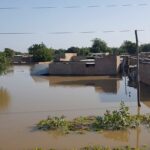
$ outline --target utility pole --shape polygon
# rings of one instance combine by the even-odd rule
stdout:
[[[140,62],[139,58],[140,60],[139,55],[139,47],[138,34],[136,29],[135,31],[136,43],[137,57],[137,99],[138,107],[141,107],[140,100],[140,71],[139,73],[140,67]]]

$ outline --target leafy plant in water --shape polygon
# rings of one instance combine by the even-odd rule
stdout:
[[[104,116],[100,116],[94,117],[96,116],[83,117],[75,118],[74,120],[70,121],[66,120],[63,116],[59,118],[60,117],[48,117],[48,119],[40,121],[37,125],[38,129],[45,130],[57,130],[64,131],[61,133],[68,133],[71,131],[77,131],[80,133],[84,133],[84,131],[93,131],[112,130],[122,130],[130,128],[135,128],[139,126],[141,124],[143,124],[149,127],[150,127],[150,116],[142,115],[131,115],[129,112],[129,108],[126,106],[125,106],[124,102],[121,102],[119,110],[109,111],[107,110]]]
[[[90,117],[82,117],[76,118],[72,121],[70,122],[70,126],[69,127],[71,131],[83,130],[87,130],[86,131],[91,129],[92,125],[95,121],[96,118],[92,116],[88,116]]]
[[[79,150],[148,150],[148,147],[144,147],[146,146],[139,148],[131,148],[130,146],[120,147],[113,148],[101,146],[86,146],[86,147],[78,149]],[[43,150],[41,149],[34,149],[37,150]],[[54,149],[48,149],[51,150],[56,150]]]
[[[69,123],[70,122],[66,121],[64,116],[60,117],[61,118],[57,117],[48,117],[48,119],[47,120],[43,120],[38,123],[37,125],[38,129],[47,130],[53,130],[60,129],[66,132],[68,131]]]
[[[129,127],[135,127],[139,125],[138,120],[133,118],[130,114],[129,112],[129,108],[126,106],[125,106],[124,102],[121,102],[120,107],[120,109],[119,110],[115,110],[112,112],[111,112],[107,110],[103,117],[100,116],[96,117],[96,122],[94,124],[94,128],[97,130],[101,129],[112,130],[116,130],[127,129]]]

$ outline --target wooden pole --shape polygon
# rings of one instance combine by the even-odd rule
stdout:
[[[138,107],[141,107],[140,100],[140,73],[139,72],[140,68],[139,55],[139,47],[138,34],[136,29],[135,31],[136,42],[137,56],[137,99]]]

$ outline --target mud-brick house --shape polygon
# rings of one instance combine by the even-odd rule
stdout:
[[[119,71],[120,63],[120,57],[115,55],[110,55],[98,57],[91,57],[89,58],[77,56],[77,55],[73,53],[65,54],[65,58],[58,60],[60,61],[55,61],[49,64],[49,74],[52,75],[68,75],[75,76],[80,75],[87,76],[104,75],[117,75]]]

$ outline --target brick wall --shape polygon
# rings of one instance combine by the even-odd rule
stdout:
[[[140,78],[141,82],[145,83],[146,84],[150,85],[150,63],[141,63],[140,66]]]
[[[120,61],[120,57],[118,56],[106,56],[103,58],[98,58],[94,61],[96,62],[84,62],[80,61],[76,62],[54,62],[49,65],[49,74],[52,75],[116,75],[118,73],[119,69]]]

